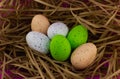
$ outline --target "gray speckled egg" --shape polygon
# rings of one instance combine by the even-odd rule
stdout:
[[[39,32],[33,31],[29,32],[26,36],[26,41],[29,47],[41,53],[47,54],[49,51],[49,47],[50,41],[48,37],[44,34]]]
[[[52,39],[54,36],[59,34],[60,35],[66,36],[69,30],[66,24],[65,24],[61,22],[56,22],[52,24],[51,24],[48,29],[47,34],[50,39]]]

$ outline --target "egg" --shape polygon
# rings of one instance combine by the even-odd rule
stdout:
[[[79,69],[83,69],[87,67],[95,60],[97,52],[97,46],[96,48],[95,44],[91,43],[86,43],[82,45],[75,49],[72,54],[70,59],[72,64],[75,68],[79,70]]]
[[[50,44],[50,51],[51,55],[55,60],[60,61],[64,61],[68,59],[71,53],[71,47],[69,41],[64,37],[66,36],[60,35],[55,35],[51,41]]]
[[[58,21],[60,22],[56,22],[50,25],[50,27],[48,29],[47,34],[50,39],[52,39],[54,36],[59,34],[60,35],[66,36],[69,30],[68,29],[67,25],[62,22]]]
[[[33,31],[29,32],[26,36],[26,41],[28,45],[30,48],[35,50],[41,53],[45,54],[49,53],[49,49],[50,41],[48,37],[44,34],[39,32]]]
[[[35,15],[32,20],[31,25],[31,30],[34,31],[40,32],[46,34],[47,34],[47,31],[50,24],[48,19],[46,19],[48,18],[43,15],[39,14],[37,15]]]
[[[68,34],[67,38],[69,41],[71,45],[72,49],[74,49],[78,47],[78,46],[83,44],[87,42],[88,37],[88,33],[87,28],[86,28],[82,25],[78,25],[76,26],[73,28],[72,28]]]

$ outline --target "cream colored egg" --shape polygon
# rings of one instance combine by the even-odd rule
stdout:
[[[80,46],[74,50],[71,56],[71,62],[73,66],[77,69],[83,69],[87,67],[95,60],[97,52],[97,50],[96,46],[92,43],[87,43],[85,44],[84,44]]]
[[[33,18],[31,23],[31,27],[32,31],[35,31],[40,32],[46,34],[47,32],[47,30],[50,24],[48,20],[44,15],[38,14],[39,15],[35,15]]]

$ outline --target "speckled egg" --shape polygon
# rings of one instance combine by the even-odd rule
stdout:
[[[97,48],[96,48],[95,44],[91,43],[86,43],[80,46],[74,50],[71,56],[71,62],[74,67],[79,70],[79,69],[83,69],[87,67],[95,60],[97,52]]]
[[[33,31],[29,32],[26,36],[26,41],[29,47],[41,53],[47,54],[49,51],[49,47],[50,41],[48,37],[44,34],[39,32]]]
[[[71,45],[72,49],[74,49],[78,47],[78,46],[87,42],[88,36],[88,32],[86,28],[82,25],[78,25],[73,28],[71,30],[68,34],[67,38],[69,41]]]
[[[64,61],[68,59],[70,55],[71,51],[71,47],[69,41],[62,35],[55,35],[51,41],[50,44],[50,52],[52,57],[56,60],[60,61]]]
[[[46,34],[47,34],[47,31],[50,24],[47,18],[48,17],[43,16],[45,15],[37,14],[39,15],[35,15],[32,20],[31,25],[31,27],[32,31],[36,31],[39,32]]]
[[[62,22],[56,22],[52,24],[51,24],[49,28],[48,29],[47,34],[50,39],[54,37],[54,36],[59,34],[60,35],[66,36],[69,30],[68,29],[67,25]]]

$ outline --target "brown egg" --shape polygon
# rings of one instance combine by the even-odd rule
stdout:
[[[38,14],[39,15],[35,15],[32,20],[31,25],[32,32],[33,31],[35,31],[40,32],[46,34],[47,34],[47,30],[50,24],[48,20],[44,15]]]
[[[79,69],[83,69],[87,67],[95,60],[97,52],[97,50],[96,46],[92,43],[88,43],[84,44],[80,46],[74,50],[71,56],[71,62],[74,67],[79,70]]]

